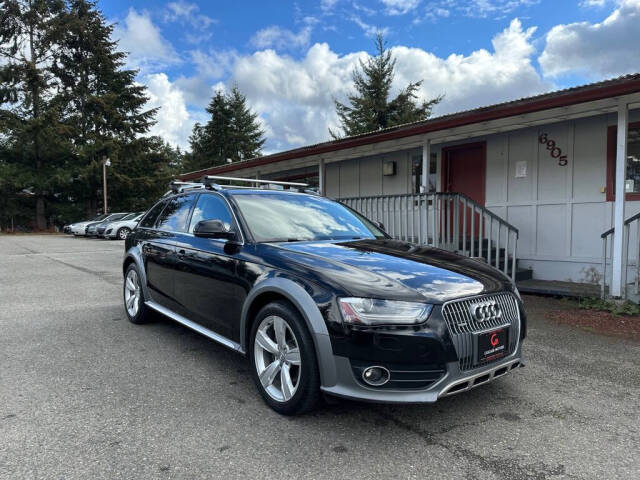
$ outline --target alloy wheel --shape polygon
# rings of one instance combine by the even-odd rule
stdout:
[[[127,228],[122,228],[118,231],[118,235],[119,239],[124,240],[126,239],[129,233],[129,229]]]
[[[138,275],[135,269],[131,269],[127,274],[125,281],[125,290],[124,294],[125,298],[125,306],[130,317],[135,317],[138,312],[140,304],[141,293],[138,279]]]
[[[279,402],[285,402],[291,399],[296,392],[300,383],[301,361],[299,345],[295,335],[287,322],[279,316],[272,315],[263,319],[256,332],[254,344],[254,353],[255,365],[260,383],[270,397]]]

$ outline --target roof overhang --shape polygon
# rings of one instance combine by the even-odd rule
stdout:
[[[435,118],[423,122],[292,150],[184,174],[181,179],[188,180],[202,177],[207,174],[222,174],[231,172],[244,175],[267,174],[271,172],[280,172],[317,164],[322,159],[327,163],[376,154],[419,147],[428,139],[434,144],[457,141],[470,138],[614,112],[621,101],[628,103],[631,109],[640,108],[640,74],[622,78],[502,104]]]

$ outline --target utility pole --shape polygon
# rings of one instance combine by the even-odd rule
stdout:
[[[110,159],[108,157],[104,157],[103,164],[103,214],[107,214],[108,213],[107,204],[107,184],[106,171],[106,167],[111,165]]]

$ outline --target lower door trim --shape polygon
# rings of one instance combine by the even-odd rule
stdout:
[[[201,334],[206,337],[211,339],[237,352],[244,353],[242,349],[241,345],[209,329],[182,316],[155,302],[150,300],[145,302],[145,305],[181,324]]]

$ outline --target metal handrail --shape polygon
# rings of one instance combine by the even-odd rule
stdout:
[[[635,248],[635,261],[636,273],[634,281],[634,290],[636,295],[640,294],[640,212],[626,219],[623,223],[623,233],[622,264],[624,271],[623,276],[621,296],[624,299],[628,298],[627,282],[628,280],[630,236],[631,224],[636,221],[636,240],[634,244]],[[601,238],[603,242],[602,257],[601,266],[602,270],[601,285],[601,297],[604,299],[606,295],[607,279],[606,281],[607,271],[607,257],[608,240],[611,235],[612,239],[610,249],[613,249],[613,238],[615,235],[615,227],[612,227],[601,234]]]
[[[429,193],[386,195],[377,195],[358,197],[346,197],[337,199],[372,220],[384,224],[388,233],[394,238],[415,243],[428,245],[460,253],[472,257],[481,257],[489,264],[502,269],[504,273],[515,279],[519,229],[464,194],[453,192],[433,192]]]

